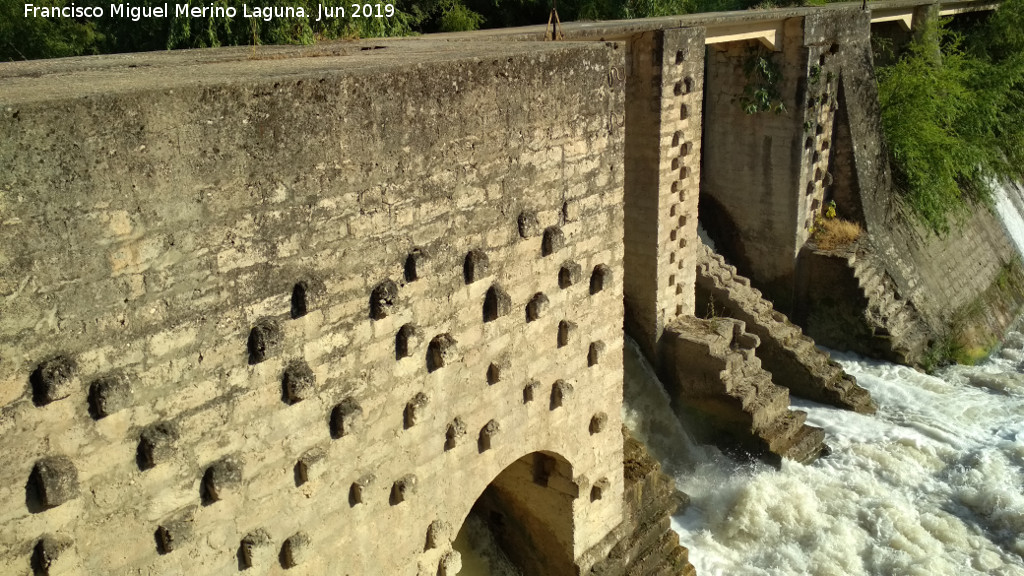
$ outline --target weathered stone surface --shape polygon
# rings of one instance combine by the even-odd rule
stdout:
[[[528,210],[520,213],[517,219],[519,233],[521,237],[525,239],[537,236],[541,233],[541,226],[536,211]]]
[[[448,334],[442,334],[433,338],[428,346],[427,353],[427,369],[431,372],[435,371],[443,367],[454,359],[457,353],[456,342],[454,338]]]
[[[466,284],[471,284],[487,276],[489,272],[490,268],[489,258],[485,252],[481,250],[472,250],[465,257],[463,273]]]
[[[455,447],[459,442],[467,433],[467,429],[466,425],[462,419],[457,416],[449,425],[446,431],[445,450],[449,450]]]
[[[565,289],[579,282],[582,276],[582,269],[581,265],[573,261],[566,261],[560,269],[558,279],[560,288]]]
[[[541,292],[539,292],[531,298],[526,307],[526,318],[527,322],[531,322],[540,319],[545,313],[549,307],[550,301],[546,295]]]
[[[574,390],[572,385],[562,380],[557,380],[552,386],[550,401],[550,409],[553,410],[561,407],[567,403],[573,396]]]
[[[548,227],[544,231],[542,241],[542,256],[549,256],[563,249],[566,242],[564,233],[560,227]]]
[[[409,253],[406,259],[404,267],[404,275],[406,282],[412,282],[424,278],[430,273],[429,266],[431,258],[428,250],[421,247],[415,247]]]
[[[478,449],[481,453],[491,449],[496,437],[501,431],[501,425],[495,420],[489,420],[481,429],[478,438]]]
[[[499,285],[493,285],[488,290],[485,295],[483,307],[483,318],[484,322],[490,322],[495,320],[510,313],[512,308],[511,298],[507,292]]]
[[[425,549],[427,550],[440,548],[450,544],[452,537],[451,533],[452,529],[451,525],[440,520],[434,520],[429,526],[427,531]]]
[[[396,335],[395,346],[395,351],[396,359],[401,359],[413,356],[420,344],[421,334],[420,330],[414,324],[405,324],[399,330]]]
[[[308,451],[301,456],[296,464],[295,472],[298,485],[317,480],[327,472],[329,465],[327,459],[327,453],[325,449],[321,448],[315,448]]]
[[[437,574],[439,576],[453,576],[459,574],[462,569],[462,563],[461,554],[458,552],[453,550],[445,553],[439,563]]]
[[[435,520],[459,524],[489,484],[523,456],[546,450],[573,465],[552,475],[550,495],[560,505],[529,504],[569,530],[542,539],[567,558],[555,572],[570,573],[575,555],[600,540],[622,517],[621,483],[597,502],[575,507],[574,476],[615,479],[621,465],[621,440],[590,437],[586,422],[597,412],[606,412],[614,429],[620,420],[622,291],[612,282],[592,299],[584,279],[597,266],[622,269],[623,46],[619,44],[462,44],[419,39],[288,48],[175,53],[36,63],[0,70],[0,213],[0,293],[5,304],[0,325],[0,420],[18,425],[4,429],[0,483],[23,487],[48,446],[88,448],[88,457],[73,454],[83,497],[38,515],[27,514],[23,490],[1,503],[12,546],[0,546],[0,574],[25,572],[44,521],[75,537],[81,573],[229,574],[246,563],[240,542],[261,527],[272,537],[274,555],[243,573],[275,572],[285,537],[306,530],[313,552],[294,572],[410,575],[421,565],[437,569],[449,546],[423,551],[426,526]],[[75,358],[86,385],[118,370],[133,376],[131,406],[98,423],[88,414],[85,384],[43,410],[34,406],[29,378],[41,361],[59,354]],[[205,469],[227,453],[245,459],[241,481],[212,506],[200,507]],[[561,226],[566,244],[553,257],[541,258],[542,237],[520,238],[515,217],[525,207],[536,211],[543,226]],[[554,380],[575,381],[584,370],[589,388],[549,419],[546,392]],[[285,392],[285,374],[294,359],[303,359],[317,378],[314,394]],[[497,283],[510,297],[510,313],[484,324],[481,315],[487,289]],[[399,293],[383,318],[371,319],[371,293],[389,277]],[[432,398],[423,419],[403,430],[403,409],[419,391]],[[587,340],[558,350],[555,339],[560,319],[574,322]],[[559,311],[525,323],[525,306],[540,291]],[[392,483],[415,473],[417,494],[389,507]],[[567,258],[586,271],[577,284],[562,290],[553,287]],[[486,454],[478,454],[477,433],[492,418],[504,426]],[[487,270],[474,269],[466,285],[463,259],[474,250],[486,251]],[[606,341],[609,358],[588,369],[586,342]],[[409,323],[423,330],[398,360],[397,333]],[[446,426],[458,417],[469,432],[445,452]],[[508,486],[533,490],[529,465],[505,476]],[[331,418],[347,398],[359,400],[362,419]],[[536,377],[544,383],[533,404],[523,405],[522,386]],[[416,279],[405,268],[417,248],[431,254],[428,261],[412,257]],[[124,469],[133,450],[144,473]],[[328,451],[324,461],[304,457],[317,447]],[[371,470],[378,483],[360,484]]]

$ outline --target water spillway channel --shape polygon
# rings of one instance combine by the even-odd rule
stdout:
[[[661,385],[632,342],[626,346],[625,421],[691,498],[691,506],[672,522],[700,575],[989,575],[1024,576],[1024,335],[1011,331],[1002,349],[981,366],[951,367],[931,376],[900,366],[833,352],[833,356],[873,394],[879,413],[867,416],[794,399],[794,407],[809,412],[808,423],[825,428],[832,454],[807,466],[785,461],[780,470],[758,463],[740,463],[709,447],[694,445],[671,409]]]

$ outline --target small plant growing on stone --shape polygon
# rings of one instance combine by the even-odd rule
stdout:
[[[748,58],[744,64],[744,71],[748,80],[743,92],[739,99],[741,107],[748,114],[754,114],[764,111],[772,111],[780,114],[787,111],[779,88],[782,78],[781,70],[771,57],[760,50],[756,50]]]

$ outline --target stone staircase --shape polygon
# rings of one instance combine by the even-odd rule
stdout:
[[[774,382],[789,389],[791,393],[800,397],[862,413],[873,413],[876,408],[868,391],[858,385],[855,378],[849,375],[825,352],[817,348],[814,341],[773,306],[757,289],[752,287],[749,279],[738,274],[735,267],[728,264],[723,257],[702,244],[698,258],[697,269],[698,315],[709,312],[734,318],[745,323],[746,328],[761,340],[756,354],[766,369],[771,373]]]
[[[900,297],[898,288],[884,269],[864,253],[849,253],[847,260],[855,278],[868,303],[864,313],[864,319],[871,329],[874,338],[884,342],[883,350],[892,351],[888,359],[902,364],[911,365],[918,364],[928,348],[930,331],[911,302]]]
[[[717,432],[713,437],[720,442],[728,437],[748,452],[777,465],[783,457],[803,463],[812,461],[823,452],[824,431],[806,424],[806,412],[789,410],[789,390],[774,384],[770,373],[763,369],[755,351],[760,342],[758,337],[745,331],[744,322],[730,318],[701,319],[692,317],[679,317],[667,326],[663,338],[664,365],[669,373],[666,385],[677,411],[702,421]]]
[[[625,499],[624,522],[596,547],[602,550],[608,547],[607,552],[601,554],[602,559],[587,572],[588,576],[695,576],[696,572],[689,560],[688,549],[678,543],[678,535],[671,528],[671,515],[684,510],[690,499],[675,488],[675,481],[661,471],[661,466],[647,451],[644,445],[623,428],[624,442],[624,461]]]

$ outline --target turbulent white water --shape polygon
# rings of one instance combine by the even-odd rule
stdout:
[[[1019,253],[1024,254],[1024,186],[1017,183],[1011,183],[1003,185],[997,183],[993,186],[994,192],[995,208],[1008,232],[1015,244]]]
[[[809,413],[809,423],[824,428],[834,453],[808,466],[786,462],[780,471],[760,464],[739,464],[706,447],[693,446],[668,406],[664,392],[633,346],[626,346],[626,421],[677,480],[678,487],[692,497],[691,508],[672,522],[700,576],[729,575],[1024,575],[1024,335],[1011,333],[998,356],[979,367],[954,367],[932,378],[907,368],[834,353],[834,357],[870,391],[879,407],[878,414],[866,416],[805,402],[793,403]]]

